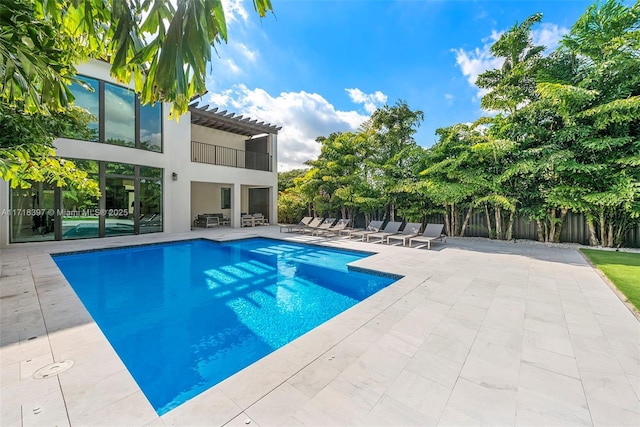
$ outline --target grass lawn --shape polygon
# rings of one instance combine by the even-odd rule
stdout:
[[[588,257],[595,266],[603,272],[628,299],[636,308],[640,310],[640,254],[636,253],[631,253],[606,251],[587,249],[581,249],[584,254]]]

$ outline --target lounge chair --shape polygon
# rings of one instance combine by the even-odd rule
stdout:
[[[403,245],[406,246],[407,241],[411,238],[420,236],[421,223],[407,223],[403,229],[402,233],[394,235],[387,236],[386,240],[389,245],[392,240],[401,240]]]
[[[362,230],[355,230],[351,231],[348,235],[349,239],[351,239],[354,237],[359,237],[362,241],[367,234],[375,233],[379,231],[382,226],[383,221],[376,221],[378,220],[370,222],[366,229]]]
[[[300,229],[301,233],[305,233],[309,232],[309,234],[314,234],[316,231],[321,230],[325,230],[330,228],[336,220],[336,218],[326,218],[323,222],[316,227],[308,227],[301,230]]]
[[[303,232],[303,230],[314,229],[315,229],[320,225],[321,225],[324,220],[324,218],[315,217],[307,225],[299,227],[298,227],[293,231]]]
[[[375,233],[371,233],[366,235],[366,241],[371,242],[370,238],[375,238],[380,240],[372,243],[383,243],[386,238],[391,235],[397,234],[399,230],[402,225],[402,222],[389,222],[382,231]]]
[[[409,239],[409,246],[411,247],[414,242],[422,243],[426,243],[428,249],[430,249],[430,245],[432,240],[438,239],[443,240],[441,241],[446,242],[446,235],[442,234],[444,228],[444,224],[427,224],[424,232],[422,236],[414,237]]]
[[[318,236],[323,235],[327,237],[338,235],[340,231],[347,227],[349,223],[350,219],[339,219],[332,227],[325,229],[320,228],[312,232],[312,234]]]
[[[308,216],[310,217],[305,217],[297,224],[284,224],[280,226],[280,232],[281,232],[286,229],[288,233],[289,232],[293,231],[293,230],[305,227],[312,221],[313,217]]]

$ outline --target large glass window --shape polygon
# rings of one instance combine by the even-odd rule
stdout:
[[[133,91],[125,87],[86,77],[78,77],[85,85],[91,87],[93,91],[89,91],[81,85],[76,83],[72,84],[70,88],[76,99],[75,104],[87,110],[95,116],[95,121],[90,122],[88,126],[92,133],[88,140],[86,135],[80,135],[69,131],[62,136],[72,139],[95,141],[158,152],[162,152],[162,104],[159,102],[153,105],[141,105]]]
[[[223,188],[225,187],[221,188],[221,209],[230,209],[231,205],[231,189],[229,188]]]
[[[86,77],[76,77],[87,87],[84,87],[77,83],[74,83],[69,87],[75,98],[74,104],[84,109],[94,116],[94,119],[88,123],[87,127],[92,131],[92,136],[89,140],[94,142],[99,140],[99,124],[98,120],[100,116],[99,102],[100,96],[100,86],[98,80]],[[62,136],[72,139],[86,138],[86,136],[81,136],[70,133]]]
[[[135,146],[135,93],[127,88],[105,83],[104,93],[105,103],[104,120],[105,134],[104,141],[110,144],[121,145],[131,147]]]
[[[90,178],[99,182],[102,196],[96,199],[75,189],[43,183],[33,183],[30,189],[12,189],[10,194],[11,208],[11,243],[21,242],[74,239],[161,232],[163,228],[163,169],[129,164],[74,159],[75,166],[87,172]]]
[[[158,103],[153,106],[149,105],[140,105],[140,148],[151,151],[161,152],[162,146],[162,120],[160,104]]]

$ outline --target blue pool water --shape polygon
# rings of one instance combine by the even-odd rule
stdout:
[[[346,264],[370,255],[269,239],[257,238],[221,244],[205,240],[200,240],[53,256],[54,260],[126,366],[158,414],[163,414],[387,286],[397,279],[348,270]]]

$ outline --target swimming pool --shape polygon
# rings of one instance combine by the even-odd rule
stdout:
[[[257,238],[224,243],[199,240],[80,253],[53,255],[55,262],[124,363],[157,413],[162,415],[392,283],[399,278],[351,271],[346,264],[370,255],[271,239]]]

